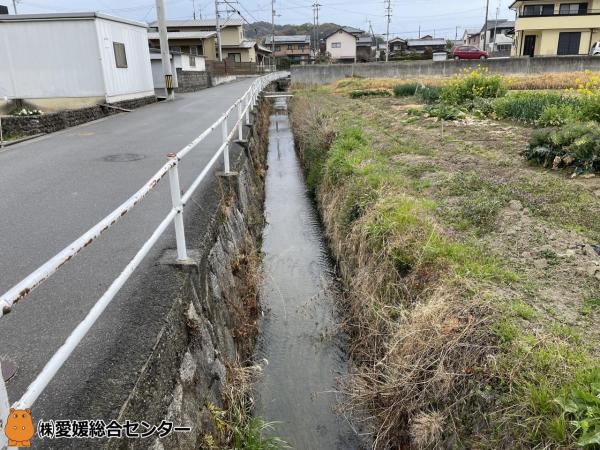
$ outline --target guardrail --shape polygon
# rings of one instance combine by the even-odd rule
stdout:
[[[271,82],[289,75],[285,72],[276,72],[257,79],[241,98],[236,101],[217,121],[177,153],[168,154],[169,161],[162,167],[131,197],[93,227],[0,297],[0,317],[10,313],[14,305],[29,294],[102,234],[115,224],[157,186],[168,173],[171,194],[172,208],[145,243],[66,340],[62,346],[58,349],[19,400],[11,406],[16,409],[30,408],[99,317],[168,227],[173,221],[175,228],[178,262],[188,262],[183,215],[183,208],[222,154],[225,173],[230,173],[229,148],[236,135],[238,140],[243,140],[243,125],[250,123],[250,110],[255,106],[261,91]],[[221,129],[222,143],[208,163],[192,183],[187,191],[182,195],[179,179],[178,166],[183,158],[217,128]],[[8,402],[3,378],[0,374],[0,421],[8,416]],[[237,120],[230,132],[228,129],[228,120],[231,114],[237,114]]]

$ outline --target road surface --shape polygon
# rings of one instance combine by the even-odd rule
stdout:
[[[179,94],[174,102],[156,104],[6,148],[0,155],[0,292],[7,290],[95,224],[140,188],[166,161],[166,154],[181,149],[210,125],[249,87],[253,79],[244,80],[189,94]],[[10,402],[17,400],[53,354],[133,256],[168,212],[170,205],[168,179],[164,178],[158,189],[119,223],[57,273],[48,281],[15,306],[10,314],[0,319],[1,356],[18,364],[18,373],[7,385]],[[166,247],[174,247],[174,238],[171,230],[116,298],[32,408],[34,419],[82,418],[95,419],[115,416],[131,388],[136,374],[154,342],[162,320],[172,305],[172,299],[160,294],[167,287],[159,280],[149,280],[143,274]],[[188,155],[180,166],[181,188],[186,188],[214,153],[220,140],[220,129]],[[185,214],[188,218],[201,208],[193,203]],[[101,379],[102,390],[97,388]]]

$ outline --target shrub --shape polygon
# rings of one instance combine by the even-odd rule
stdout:
[[[486,118],[492,116],[494,112],[494,108],[493,99],[483,98],[479,97],[474,99],[473,100],[470,110],[471,109],[475,115]]]
[[[507,89],[506,84],[503,77],[499,75],[490,75],[485,69],[477,69],[465,74],[457,76],[451,79],[442,90],[440,99],[444,102],[449,104],[460,105],[478,98],[496,98],[506,95]]]
[[[536,124],[546,127],[549,126],[560,126],[569,122],[573,122],[581,119],[581,111],[577,109],[571,104],[566,104],[554,105],[554,104],[546,106],[543,110]]]
[[[355,90],[350,92],[349,96],[354,99],[358,98],[371,97],[390,97],[391,95],[390,91],[383,89],[364,89],[362,90]]]
[[[592,172],[600,170],[600,128],[596,122],[588,122],[584,123],[574,122],[555,130],[540,130],[533,134],[528,147],[520,153],[527,159],[534,161],[547,167],[551,165],[555,168],[562,166],[574,166],[576,173]]]
[[[561,106],[564,101],[563,97],[560,93],[542,92],[519,92],[494,100],[494,111],[497,118],[504,119],[513,119],[524,122],[533,123],[539,120],[544,110],[550,106]]]
[[[411,96],[415,95],[415,93],[418,87],[418,84],[413,82],[414,83],[406,83],[395,85],[393,89],[394,93],[395,96],[400,97]]]
[[[440,99],[441,89],[440,87],[420,85],[417,89],[415,93],[419,100],[425,103],[432,103],[436,102]]]

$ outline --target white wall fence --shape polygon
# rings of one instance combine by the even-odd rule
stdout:
[[[18,301],[22,300],[33,290],[41,285],[65,264],[109,229],[127,213],[137,205],[168,175],[172,202],[172,208],[137,253],[69,336],[61,347],[57,350],[21,397],[11,405],[16,409],[26,409],[31,407],[116,295],[170,225],[174,222],[177,250],[177,260],[182,263],[190,262],[187,252],[183,214],[184,208],[204,179],[211,171],[218,160],[223,157],[225,174],[230,173],[229,149],[232,142],[243,139],[243,125],[250,125],[250,112],[256,105],[261,91],[273,81],[289,76],[288,72],[277,72],[258,78],[250,87],[217,121],[177,153],[168,154],[169,161],[162,167],[132,196],[97,224],[5,293],[0,298],[0,318],[9,313]],[[208,163],[198,175],[186,192],[181,194],[178,168],[185,156],[218,129],[223,141]],[[0,421],[5,424],[10,407],[3,378],[0,375]],[[6,448],[7,444],[4,433],[0,431],[0,449]],[[228,130],[228,120],[233,114],[237,118],[232,130]]]

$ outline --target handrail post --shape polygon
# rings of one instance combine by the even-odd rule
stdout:
[[[243,116],[242,111],[243,113],[242,107],[243,99],[240,99],[237,106],[238,116],[238,138],[241,142],[243,139]]]
[[[250,125],[250,100],[251,90],[245,98],[246,109],[245,116],[245,121],[246,125]]]
[[[2,359],[0,359],[0,422],[1,428],[4,428],[9,415],[10,406],[4,378],[2,371]],[[6,436],[3,431],[0,435],[0,449],[8,448],[8,441]]]
[[[178,163],[178,158],[169,170],[169,178],[172,202],[172,207],[178,211],[174,219],[177,248],[177,261],[184,261],[188,260],[186,245],[184,222],[183,221],[183,206],[181,198],[181,191],[178,170]],[[172,153],[166,155],[170,158],[177,158],[176,154]]]
[[[229,174],[230,172],[229,149],[229,145],[227,133],[227,117],[225,117],[221,124],[222,136],[224,146],[225,144],[224,151],[224,170],[225,174]]]

